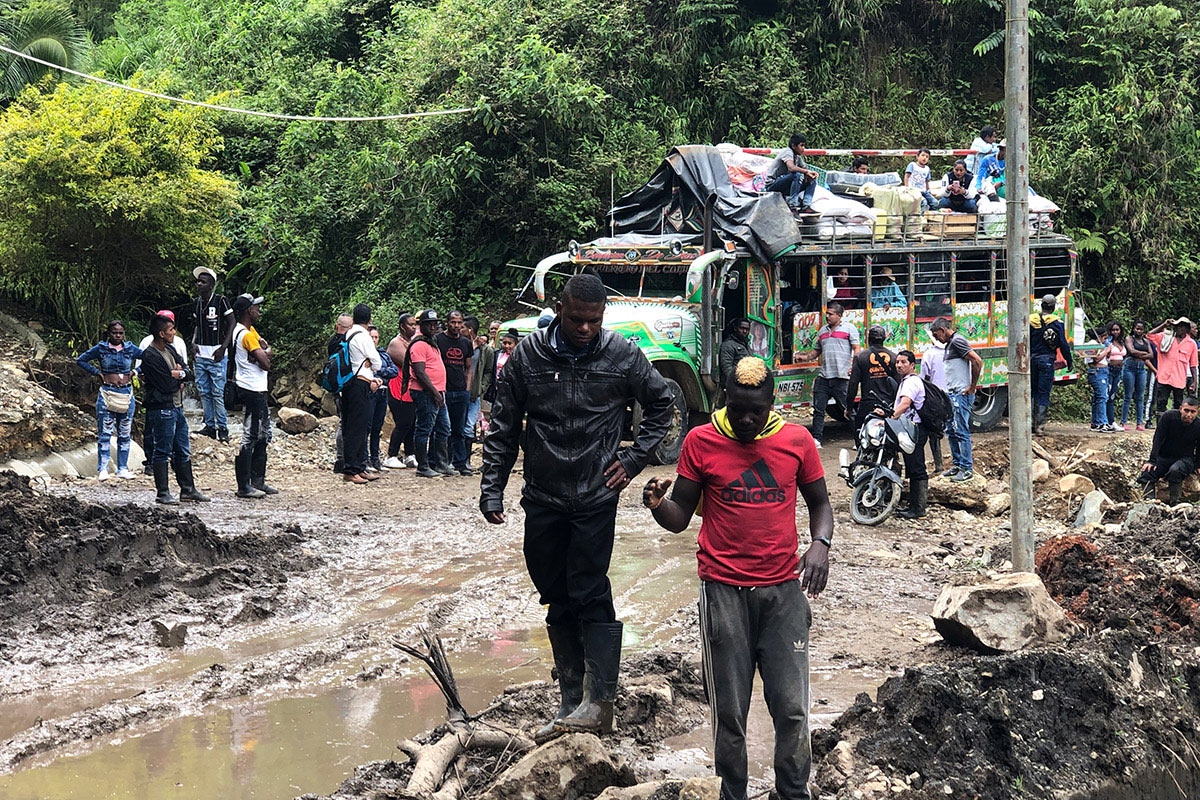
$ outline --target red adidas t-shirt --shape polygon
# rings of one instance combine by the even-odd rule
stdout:
[[[698,540],[698,570],[700,579],[738,586],[773,586],[795,578],[799,565],[796,508],[798,487],[825,477],[815,442],[806,428],[788,423],[775,435],[746,444],[723,436],[712,424],[701,425],[687,433],[677,467],[678,475],[703,485],[703,518]]]

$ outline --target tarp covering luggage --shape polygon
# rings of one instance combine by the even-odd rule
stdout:
[[[716,194],[712,224],[725,238],[732,239],[746,248],[763,264],[791,250],[800,242],[799,230],[783,195],[773,192],[762,195],[743,192],[734,187],[720,152],[715,147],[690,145],[675,147],[645,185],[618,200],[612,211],[612,223],[615,234],[634,233],[652,235],[671,232],[698,233],[703,232],[703,216],[706,199]]]

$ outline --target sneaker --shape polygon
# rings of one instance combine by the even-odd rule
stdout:
[[[814,443],[816,448],[818,449],[822,449],[822,444],[821,440],[817,439],[814,439]]]
[[[1106,424],[1100,427],[1100,432],[1105,433],[1114,433],[1118,431],[1117,427],[1111,424]],[[1121,430],[1125,430],[1122,427]]]
[[[474,469],[468,466],[459,468],[458,473],[462,476],[470,477],[475,475],[476,473]]]
[[[365,467],[365,472],[376,473],[380,472],[381,470],[377,468],[373,465],[369,465]]]
[[[217,430],[214,428],[206,425],[206,426],[196,433],[197,436],[202,436],[212,438],[217,438]]]
[[[97,475],[97,480],[102,482],[108,480],[110,477],[110,475],[107,469],[100,470]]]
[[[1137,431],[1144,431],[1146,430],[1146,426],[1142,425],[1137,425],[1136,428]]]
[[[1109,426],[1114,432],[1123,432],[1127,430],[1126,424],[1113,424]]]
[[[438,478],[442,477],[442,474],[428,466],[423,466],[425,467],[418,466],[415,474],[420,477],[427,478]]]
[[[217,429],[216,438],[219,442],[228,443],[230,440],[228,429],[223,427]]]
[[[1088,431],[1096,433],[1105,432],[1106,426],[1103,425],[1091,424]]]
[[[404,466],[410,468],[415,468],[418,466],[418,462],[414,454],[413,456],[408,456],[404,461]]]
[[[393,456],[388,458],[383,465],[386,469],[403,469],[408,466],[406,462],[401,460],[397,457]]]
[[[966,482],[972,480],[974,476],[973,470],[959,470],[949,479],[953,482]]]
[[[953,466],[941,472],[941,476],[946,477],[952,478],[960,471],[957,466]]]
[[[127,468],[123,468],[117,472],[116,477],[121,479],[128,480],[133,480],[137,478],[137,474]]]

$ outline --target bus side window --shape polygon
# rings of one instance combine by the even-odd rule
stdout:
[[[955,286],[955,300],[957,304],[970,303],[988,303],[991,295],[991,268],[990,257],[987,252],[975,251],[960,253],[957,263]]]
[[[917,273],[915,277],[913,303],[915,320],[919,322],[927,322],[943,316],[950,317],[952,312],[950,293],[950,270],[948,256],[942,253],[921,254],[917,263]]]
[[[1035,299],[1047,294],[1058,295],[1068,287],[1071,274],[1071,263],[1068,251],[1044,248],[1030,252],[1033,263],[1033,289],[1032,294]]]

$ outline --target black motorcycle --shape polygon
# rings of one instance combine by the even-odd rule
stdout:
[[[857,435],[858,450],[854,456],[844,447],[839,454],[839,474],[853,490],[850,508],[852,520],[862,525],[878,525],[887,519],[898,505],[902,493],[903,452],[910,453],[916,448],[916,432],[914,424],[906,419],[895,420],[872,415],[860,428]]]

